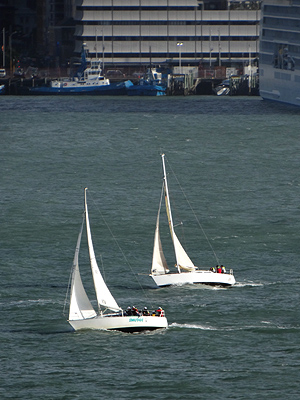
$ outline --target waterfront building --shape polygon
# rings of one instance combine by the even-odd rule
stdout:
[[[261,1],[248,0],[131,0],[82,0],[77,2],[76,10],[75,51],[78,55],[84,43],[92,57],[102,55],[106,63],[125,66],[134,65],[161,64],[165,63],[182,66],[203,64],[211,66],[226,66],[238,64],[242,65],[258,57],[259,47],[259,32],[260,10]]]

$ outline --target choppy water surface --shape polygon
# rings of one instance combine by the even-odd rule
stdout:
[[[0,330],[2,371],[0,397],[4,399],[237,399],[299,399],[299,238],[300,228],[299,193],[300,109],[263,102],[258,98],[178,97],[174,98],[34,97],[16,97],[2,96],[0,100],[1,204],[1,255]],[[82,216],[84,187],[88,187],[90,216],[96,254],[110,288],[121,307],[163,306],[170,325],[168,331],[134,335],[110,332],[73,332],[62,313],[72,260]],[[208,288],[197,285],[157,289],[148,274],[151,263],[154,230],[162,180],[160,152],[165,152],[175,223],[183,222],[184,232],[178,232],[192,260],[199,266],[214,266],[217,261],[184,198],[183,190],[200,222],[220,263],[233,270],[238,283],[231,289]],[[92,295],[86,250],[83,244],[81,264],[83,279]],[[169,266],[174,264],[172,249],[167,237],[163,243]],[[116,239],[112,238],[102,215]]]

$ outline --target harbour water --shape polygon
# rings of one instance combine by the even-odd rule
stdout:
[[[203,399],[298,399],[300,358],[299,287],[300,186],[299,171],[300,142],[299,137],[300,115],[298,108],[264,102],[260,98],[216,97],[107,98],[103,97],[32,97],[4,96],[0,98],[1,206],[1,279],[0,308],[1,373],[0,399],[102,399],[160,399],[164,400]],[[167,331],[144,334],[129,334],[97,331],[72,332],[63,311],[67,286],[82,215],[84,186],[89,188],[89,211],[96,255],[109,287],[121,307],[133,306],[164,307],[170,325]],[[237,285],[229,289],[213,288],[195,285],[157,289],[148,274],[151,264],[154,230],[162,183],[161,152],[165,152],[175,224],[183,223],[183,243],[195,265],[208,267],[216,265],[217,261],[234,270]],[[87,252],[83,244],[80,262],[84,281],[92,298]],[[174,264],[173,251],[167,239],[163,243],[169,267]],[[207,242],[185,200],[186,195],[208,238]]]

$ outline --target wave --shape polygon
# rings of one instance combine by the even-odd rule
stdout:
[[[36,299],[32,300],[28,299],[29,300],[18,300],[1,302],[0,305],[4,307],[12,307],[10,306],[25,307],[35,305],[57,304],[60,303],[60,302],[49,299]]]

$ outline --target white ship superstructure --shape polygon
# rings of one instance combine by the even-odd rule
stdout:
[[[296,105],[300,105],[300,0],[266,0],[263,2],[261,23],[259,68],[260,78],[260,95],[265,99],[277,101]]]

